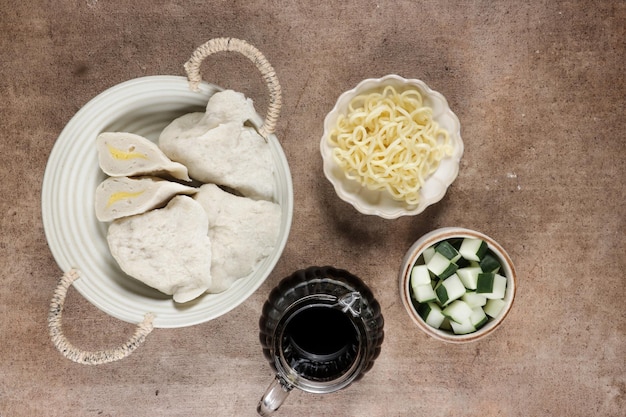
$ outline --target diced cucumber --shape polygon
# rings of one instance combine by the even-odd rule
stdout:
[[[488,299],[500,299],[504,298],[507,282],[506,277],[498,274],[490,273],[483,273],[479,275],[476,292],[483,295]]]
[[[480,261],[486,253],[488,248],[487,244],[483,240],[474,238],[464,238],[459,249],[459,252],[463,258],[472,261]]]
[[[429,263],[432,257],[435,253],[435,247],[433,246],[429,246],[431,247],[426,248],[423,252],[424,263],[427,264]]]
[[[494,318],[498,317],[506,305],[506,302],[502,299],[489,299],[483,309],[486,314],[491,317]]]
[[[454,263],[450,263],[448,267],[440,274],[438,276],[439,279],[445,279],[449,277],[454,274],[458,268],[458,266]]]
[[[429,326],[436,328],[440,328],[446,317],[442,314],[441,309],[436,303],[424,303],[419,305],[418,313],[425,321]]]
[[[444,256],[452,262],[456,262],[461,256],[461,254],[447,241],[443,241],[436,246],[436,251]]]
[[[444,321],[441,324],[439,328],[439,329],[443,330],[452,331],[451,323],[450,319],[444,317]]]
[[[411,275],[411,285],[415,286],[420,285],[431,284],[431,279],[430,274],[426,265],[417,265],[412,268]]]
[[[499,272],[501,266],[499,261],[496,257],[489,253],[488,253],[480,260],[479,264],[482,271],[487,273],[491,272],[495,273]]]
[[[473,262],[474,261],[469,261],[464,258],[461,256],[459,259],[454,262],[458,267],[458,268],[462,268],[470,266],[471,262]]]
[[[481,307],[485,305],[487,301],[487,299],[483,294],[479,294],[473,291],[468,291],[460,298],[464,301],[472,308],[477,307]]]
[[[410,281],[412,297],[420,315],[429,326],[459,334],[465,334],[473,332],[485,325],[492,318],[499,316],[507,305],[504,299],[507,287],[507,278],[499,273],[501,266],[500,261],[483,240],[472,238],[454,238],[443,241],[424,250],[411,270]]]
[[[503,276],[495,273],[493,281],[493,287],[491,292],[481,294],[488,299],[503,299],[505,295],[507,283],[507,279]]]
[[[442,314],[447,317],[454,322],[458,323],[462,323],[467,322],[472,314],[472,308],[467,305],[468,304],[461,300],[456,300],[452,302],[446,307],[442,310]]]
[[[488,318],[482,307],[474,307],[473,309],[472,307],[472,312],[469,318],[469,320],[476,329],[478,329],[488,322]]]
[[[460,268],[455,272],[459,277],[466,288],[470,290],[475,290],[476,288],[478,276],[482,271],[479,266],[468,266],[470,267]]]
[[[437,300],[437,296],[430,282],[428,284],[413,286],[412,288],[414,297],[418,302],[422,303],[435,301]]]
[[[480,294],[489,293],[493,292],[493,287],[494,283],[495,273],[479,273],[478,275],[476,288],[476,292]]]
[[[457,265],[452,262],[439,252],[436,252],[427,264],[427,268],[441,279],[445,279],[454,273],[458,269]]]
[[[457,323],[451,320],[450,324],[454,333],[458,335],[471,333],[475,331],[476,331],[476,329],[471,323],[469,320],[463,323]]]
[[[441,306],[444,307],[460,297],[465,294],[466,290],[462,283],[460,279],[456,274],[452,274],[452,275],[444,280],[440,281],[435,288],[435,291],[438,299]]]

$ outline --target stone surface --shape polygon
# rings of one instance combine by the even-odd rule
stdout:
[[[611,1],[510,2],[506,1],[332,1],[328,2],[254,1],[173,2],[169,1],[3,1],[0,5],[0,92],[0,265],[3,283],[0,297],[0,416],[251,416],[272,375],[258,344],[258,317],[268,292],[284,276],[305,266],[329,264],[350,270],[368,283],[380,301],[386,321],[386,337],[379,359],[364,379],[339,393],[323,396],[294,391],[277,416],[459,416],[622,416],[626,408],[625,223],[626,86],[624,82],[626,3]],[[62,357],[51,344],[46,325],[48,305],[57,279],[62,275],[47,246],[40,209],[41,184],[47,159],[62,128],[85,103],[108,87],[142,75],[184,75],[183,64],[201,42],[226,35],[247,40],[263,52],[275,68],[283,88],[284,102],[276,133],[281,140],[293,175],[295,202],[293,228],[283,256],[266,282],[241,306],[214,321],[188,328],[155,330],[135,353],[120,362],[99,366],[78,365]],[[421,79],[445,96],[461,121],[465,150],[459,176],[443,200],[419,216],[390,221],[361,215],[337,197],[323,176],[319,147],[323,119],[341,93],[364,79],[390,73]],[[490,234],[506,248],[517,266],[520,292],[502,328],[483,341],[463,346],[444,345],[423,335],[408,319],[398,296],[397,276],[404,251],[421,235],[440,226],[465,226]],[[79,347],[94,350],[118,345],[133,333],[133,325],[112,319],[70,289],[64,320],[66,335]],[[267,103],[265,86],[245,58],[220,53],[203,66],[203,76],[212,83],[242,91],[263,111]]]

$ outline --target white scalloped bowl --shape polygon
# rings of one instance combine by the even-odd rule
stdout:
[[[517,274],[512,260],[504,248],[493,239],[483,233],[469,229],[458,227],[444,227],[432,231],[424,235],[414,242],[405,254],[399,274],[399,289],[402,302],[411,320],[426,334],[440,341],[457,344],[477,341],[493,333],[502,323],[512,308],[517,288]],[[482,327],[473,333],[457,335],[450,331],[433,328],[420,316],[411,294],[410,276],[413,267],[419,259],[425,249],[442,241],[457,238],[474,238],[481,239],[486,242],[489,249],[499,259],[501,266],[500,273],[507,278],[507,285],[504,300],[506,304],[496,319],[492,318]]]
[[[211,320],[224,314],[244,302],[268,277],[282,254],[290,231],[293,208],[293,196],[292,181],[288,163],[278,139],[272,133],[268,139],[274,163],[274,179],[275,201],[280,204],[282,214],[279,237],[273,250],[249,275],[238,280],[227,290],[218,294],[206,294],[188,303],[178,304],[167,296],[124,274],[111,255],[106,241],[107,225],[98,221],[95,215],[94,198],[96,187],[106,177],[99,167],[95,142],[97,135],[104,131],[125,131],[135,133],[155,141],[164,127],[176,118],[186,113],[204,110],[210,96],[219,91],[219,87],[202,82],[198,93],[190,90],[187,78],[178,76],[148,76],[127,81],[112,87],[96,96],[77,112],[62,131],[51,152],[44,175],[42,190],[42,215],[45,234],[52,254],[63,272],[76,267],[81,273],[81,278],[74,283],[76,290],[91,303],[111,316],[132,323],[140,323],[147,312],[155,314],[154,326],[158,328],[172,328],[190,326]],[[253,122],[259,126],[263,123],[259,115]]]
[[[367,215],[374,215],[387,219],[393,219],[403,216],[417,215],[424,211],[427,207],[440,201],[444,196],[448,188],[457,177],[459,169],[459,164],[464,148],[460,133],[460,123],[458,118],[451,110],[444,96],[428,87],[423,81],[415,79],[406,79],[397,75],[391,74],[378,79],[367,79],[362,81],[354,88],[340,95],[334,107],[326,117],[324,121],[324,129],[320,145],[321,154],[323,159],[323,170],[326,177],[332,184],[339,198],[351,204],[358,211]],[[401,91],[410,88],[417,89],[422,95],[425,104],[433,109],[433,119],[442,127],[448,131],[454,149],[452,155],[443,159],[438,168],[425,182],[420,192],[420,201],[418,205],[409,205],[402,201],[395,201],[390,194],[385,191],[376,191],[370,190],[353,180],[347,178],[332,156],[332,147],[327,140],[331,131],[335,126],[339,115],[347,113],[348,105],[353,98],[361,94],[372,91],[378,91],[390,85]]]

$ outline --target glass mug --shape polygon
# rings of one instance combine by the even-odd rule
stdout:
[[[383,327],[384,322],[379,303],[375,299],[371,291],[362,280],[346,271],[327,266],[309,268],[297,271],[285,278],[273,289],[264,305],[259,324],[261,342],[265,356],[276,373],[276,377],[266,391],[256,408],[260,415],[267,416],[279,408],[294,387],[312,393],[329,393],[342,389],[363,376],[372,366],[379,353],[384,336]]]

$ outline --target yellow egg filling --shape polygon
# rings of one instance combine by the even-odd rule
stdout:
[[[107,207],[109,207],[117,202],[121,200],[129,199],[140,195],[145,191],[139,191],[137,192],[118,192],[111,194],[107,202]]]
[[[139,158],[143,159],[147,159],[147,156],[142,153],[138,152],[134,152],[134,146],[129,151],[125,151],[114,147],[110,145],[107,145],[109,151],[111,155],[114,159],[121,160],[127,160]]]

